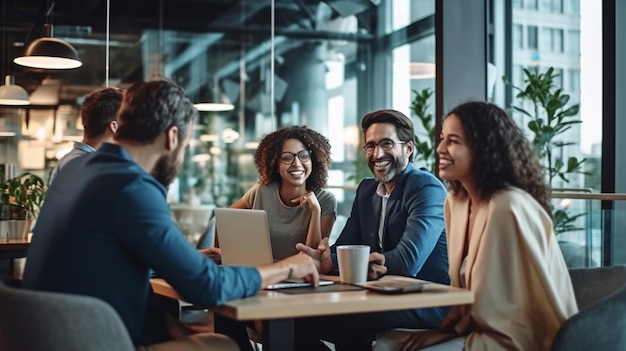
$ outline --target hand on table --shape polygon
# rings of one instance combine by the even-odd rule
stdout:
[[[330,253],[328,239],[327,237],[321,240],[317,248],[312,248],[301,243],[297,243],[296,247],[300,252],[312,258],[316,265],[320,273],[330,273],[333,271],[333,267],[332,262],[330,257]]]
[[[280,264],[289,266],[291,270],[290,278],[296,278],[294,279],[302,278],[306,281],[317,287],[319,284],[319,275],[318,271],[317,266],[312,258],[306,255],[302,254],[298,254],[291,256],[284,259],[279,262]]]

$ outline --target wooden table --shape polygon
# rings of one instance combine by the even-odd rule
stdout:
[[[30,239],[10,239],[2,238],[0,241],[0,259],[8,259],[8,269],[7,273],[11,275],[13,274],[13,260],[17,258],[21,258],[26,257],[27,251],[30,244]],[[0,268],[0,272],[4,271]]]
[[[450,287],[445,285],[434,283],[428,283],[425,287],[423,292],[394,295],[386,295],[365,290],[300,294],[286,294],[276,291],[262,291],[256,296],[229,301],[222,306],[211,309],[216,313],[239,321],[256,320],[263,320],[263,330],[264,350],[294,350],[294,322],[296,318],[375,312],[467,304],[474,303],[474,293],[468,290]],[[177,299],[182,299],[169,284],[161,279],[153,279],[151,283],[155,293]]]

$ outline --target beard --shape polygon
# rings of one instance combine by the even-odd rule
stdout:
[[[370,169],[373,175],[377,182],[386,183],[391,181],[401,174],[404,170],[406,168],[406,164],[402,165],[402,162],[392,161],[391,167],[387,173],[375,173],[373,164],[370,164]]]
[[[168,155],[161,156],[155,165],[150,174],[159,182],[164,186],[168,188],[176,176],[179,166],[175,159],[177,152],[173,152]]]
[[[375,172],[375,168],[374,163],[377,161],[375,160],[368,161],[368,165],[373,175],[375,180],[379,182],[386,183],[391,181],[400,176],[406,167],[408,163],[404,161],[404,158],[395,158],[391,160],[391,161],[389,170],[385,173],[379,173]]]

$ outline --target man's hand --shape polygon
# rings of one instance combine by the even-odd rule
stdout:
[[[386,274],[387,269],[385,265],[385,257],[383,254],[376,252],[372,252],[369,257],[369,261],[368,278],[371,279],[378,279],[382,275]]]
[[[319,275],[318,271],[317,266],[312,258],[306,255],[300,254],[296,254],[280,261],[278,264],[287,265],[290,269],[290,273],[288,278],[296,278],[294,279],[302,278],[309,282],[314,286],[319,286]]]
[[[328,238],[323,238],[320,242],[317,249],[312,248],[301,243],[297,243],[296,247],[300,252],[307,255],[313,259],[316,265],[319,272],[327,274],[333,272],[333,267],[330,255],[330,252],[328,242]]]
[[[221,264],[221,252],[220,248],[216,247],[212,247],[210,248],[200,249],[199,252],[208,258],[219,264],[220,262]]]
[[[302,278],[309,282],[314,286],[319,286],[319,274],[314,260],[309,256],[302,254],[296,254],[278,262],[258,267],[257,268],[262,280],[261,284],[263,288],[267,286],[289,278]]]

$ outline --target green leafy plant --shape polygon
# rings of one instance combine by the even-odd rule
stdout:
[[[424,130],[416,133],[414,137],[415,149],[415,156],[414,161],[424,161],[428,170],[433,174],[436,174],[435,139],[435,122],[432,114],[428,110],[430,106],[429,101],[434,93],[431,88],[426,88],[420,91],[413,90],[415,96],[411,104],[411,111],[419,120]]]
[[[47,188],[43,180],[37,175],[30,173],[24,173],[16,177],[7,180],[0,184],[0,205],[2,205],[2,217],[8,219],[22,219],[35,218],[38,214],[44,199]],[[10,213],[6,213],[8,207]]]
[[[528,128],[533,134],[532,144],[542,164],[546,170],[549,186],[553,187],[554,178],[558,178],[569,184],[569,174],[587,174],[582,168],[585,158],[580,159],[572,156],[565,160],[561,158],[559,150],[575,143],[559,141],[557,137],[582,121],[576,118],[579,112],[579,104],[568,106],[570,96],[555,86],[555,80],[558,76],[551,67],[542,73],[537,67],[533,70],[524,69],[524,87],[517,87],[505,78],[505,82],[510,85],[519,93],[515,96],[523,102],[531,102],[532,110],[528,110],[521,106],[512,106],[513,110],[529,117]],[[575,225],[575,221],[586,214],[569,215],[566,209],[558,209],[553,211],[553,220],[556,234],[581,229]]]
[[[548,172],[548,183],[552,186],[554,178],[558,177],[565,182],[569,183],[568,174],[577,173],[585,173],[582,169],[582,164],[587,160],[584,158],[580,160],[572,156],[565,161],[553,151],[561,149],[575,143],[558,141],[557,137],[567,131],[574,125],[581,123],[576,117],[579,112],[579,104],[567,106],[570,96],[555,86],[554,79],[559,76],[554,73],[554,69],[550,66],[545,73],[540,73],[537,67],[534,71],[524,69],[526,86],[522,87],[511,86],[519,93],[515,96],[523,101],[531,101],[534,110],[529,111],[519,106],[513,106],[514,110],[531,118],[528,127],[534,134],[532,142],[536,152]]]

